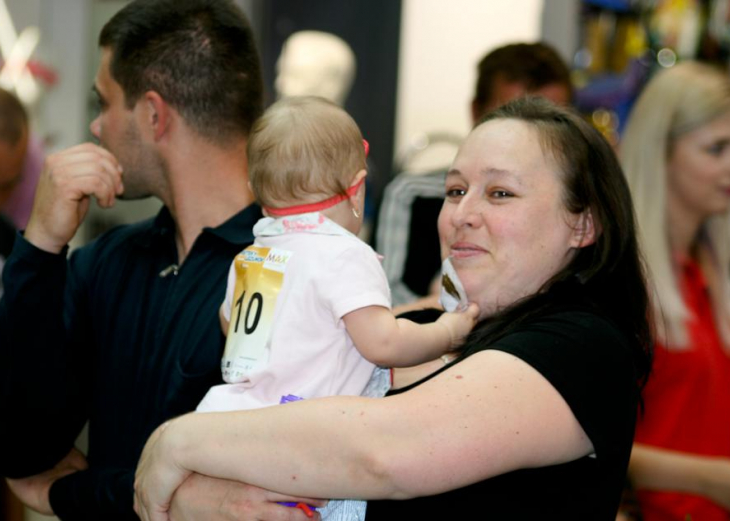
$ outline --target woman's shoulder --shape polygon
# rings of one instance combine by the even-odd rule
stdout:
[[[575,300],[558,302],[516,317],[499,333],[480,335],[473,335],[471,345],[466,346],[468,350],[477,351],[503,346],[517,345],[523,350],[544,349],[569,348],[573,347],[583,350],[583,346],[590,345],[591,349],[586,354],[601,354],[604,350],[625,352],[628,357],[631,351],[630,335],[621,328],[617,323],[590,300],[577,297]]]
[[[564,302],[524,318],[502,334],[490,339],[474,334],[466,348],[468,354],[489,350],[498,350],[510,353],[531,365],[557,386],[566,387],[579,394],[590,388],[621,389],[634,393],[639,379],[635,356],[636,345],[632,344],[630,333],[626,332],[611,318],[588,300],[578,299],[572,302]]]
[[[581,341],[589,340],[596,341],[601,345],[607,344],[624,346],[628,348],[629,341],[627,335],[610,317],[588,302],[562,305],[527,320],[506,336],[531,333],[557,336],[566,340]]]

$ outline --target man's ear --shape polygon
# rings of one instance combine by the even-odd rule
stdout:
[[[570,245],[574,248],[581,248],[593,244],[595,241],[597,236],[597,232],[592,213],[589,209],[579,214],[573,228],[573,234]]]
[[[153,91],[149,91],[144,94],[144,102],[147,108],[146,121],[152,131],[155,141],[159,141],[163,137],[170,127],[172,116],[172,112],[171,108],[157,92]]]

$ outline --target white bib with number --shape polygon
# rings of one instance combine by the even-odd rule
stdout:
[[[224,380],[229,383],[242,383],[247,382],[251,373],[262,369],[268,364],[274,312],[278,295],[282,287],[287,264],[292,255],[289,251],[265,247],[251,246],[235,257],[236,282],[228,332],[222,363],[222,372]]]

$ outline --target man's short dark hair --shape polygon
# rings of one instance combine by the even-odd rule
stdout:
[[[102,29],[99,39],[99,45],[112,51],[110,66],[111,75],[120,85],[124,93],[127,107],[131,109],[144,93],[151,90],[156,92],[182,115],[190,126],[203,136],[217,142],[239,136],[247,136],[253,123],[263,112],[263,87],[260,62],[253,35],[245,15],[229,0],[136,0],[117,13]]]
[[[4,89],[0,89],[0,140],[14,146],[20,141],[27,132],[28,120],[27,112],[17,97]]]
[[[494,94],[494,86],[498,79],[509,82],[515,82],[523,84],[529,92],[551,84],[563,84],[571,98],[573,91],[569,69],[563,60],[553,48],[543,43],[529,43],[510,44],[496,49],[487,54],[478,65],[478,77],[474,101],[475,105],[484,109],[488,108]]]

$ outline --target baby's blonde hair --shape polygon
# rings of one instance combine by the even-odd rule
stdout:
[[[287,98],[274,103],[254,125],[248,143],[249,178],[253,192],[261,205],[275,208],[315,202],[336,195],[345,193],[359,171],[366,168],[365,152],[361,133],[356,123],[344,110],[323,98],[308,96]]]

